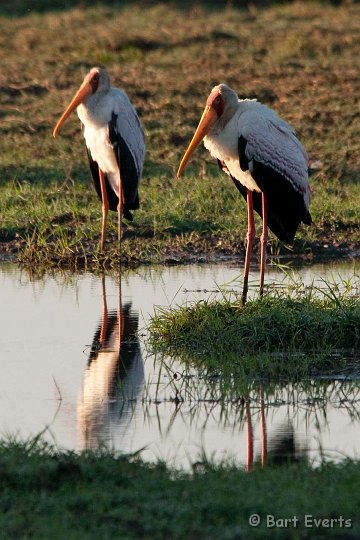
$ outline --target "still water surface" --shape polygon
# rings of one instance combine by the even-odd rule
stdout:
[[[280,460],[285,451],[296,459],[305,454],[316,463],[323,455],[327,458],[360,457],[360,380],[345,381],[340,377],[297,386],[289,385],[263,387],[248,400],[222,401],[213,381],[195,371],[185,373],[182,363],[169,358],[157,358],[148,351],[146,326],[156,306],[175,305],[216,296],[219,286],[233,292],[241,289],[240,270],[229,265],[142,268],[123,274],[120,295],[117,276],[71,275],[57,274],[40,279],[33,279],[14,265],[0,265],[0,358],[1,366],[0,389],[0,436],[16,435],[24,440],[43,431],[43,437],[61,448],[77,450],[105,446],[128,454],[142,449],[142,458],[150,461],[162,459],[172,466],[187,468],[206,457],[215,461],[226,458],[246,467],[270,453]],[[350,278],[355,285],[359,268],[352,262],[323,267],[319,265],[298,270],[303,283],[323,286],[322,278],[344,285],[342,280]],[[284,286],[284,275],[277,269],[269,271],[266,280]]]

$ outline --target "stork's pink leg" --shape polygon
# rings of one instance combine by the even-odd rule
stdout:
[[[106,338],[106,333],[108,325],[108,312],[106,295],[105,280],[105,276],[103,273],[101,278],[102,288],[102,317],[101,321],[100,340],[100,341],[103,347],[104,346],[105,336]]]
[[[250,412],[250,406],[248,398],[245,403],[245,417],[247,428],[247,471],[251,471],[253,466],[254,448],[254,444],[253,431]]]
[[[121,252],[121,223],[123,207],[123,195],[122,182],[120,170],[119,171],[119,200],[117,209],[118,215],[118,236],[119,256]]]
[[[120,270],[119,268],[118,279],[118,329],[119,349],[119,353],[121,352],[122,338],[123,328],[122,311],[121,290],[121,275]]]
[[[260,240],[261,249],[260,266],[260,296],[264,295],[263,294],[264,284],[264,275],[266,263],[266,247],[268,234],[267,221],[267,206],[266,195],[262,192],[262,213],[263,225],[262,234]]]
[[[109,206],[108,198],[107,193],[105,181],[105,176],[103,172],[99,166],[99,174],[101,190],[102,198],[102,213],[103,217],[102,222],[102,228],[101,241],[100,246],[102,251],[104,248],[105,237],[106,231],[106,227],[107,217]]]
[[[120,197],[117,209],[118,215],[118,238],[119,248],[119,252],[120,254],[121,240],[121,225],[122,207],[122,201],[121,197]]]
[[[242,302],[244,306],[247,298],[248,286],[248,278],[249,274],[250,260],[251,252],[255,236],[254,214],[253,211],[253,195],[251,190],[247,190],[247,209],[248,229],[246,239],[246,251],[244,271],[243,291],[242,296]]]

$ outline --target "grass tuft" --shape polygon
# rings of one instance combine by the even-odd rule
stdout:
[[[298,379],[312,374],[353,368],[355,359],[360,350],[360,302],[358,297],[347,292],[337,293],[330,287],[324,290],[321,297],[316,297],[313,292],[303,294],[286,291],[268,294],[242,305],[240,299],[231,300],[226,298],[219,300],[200,301],[193,304],[172,308],[159,308],[150,322],[150,343],[153,351],[179,356],[185,361],[224,372],[247,376]]]

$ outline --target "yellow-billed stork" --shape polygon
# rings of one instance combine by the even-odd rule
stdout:
[[[102,223],[101,250],[104,246],[108,208],[118,212],[118,237],[120,243],[121,233],[121,222],[122,214],[127,220],[132,220],[131,210],[139,208],[138,186],[142,175],[145,152],[145,142],[144,133],[136,111],[126,94],[122,90],[112,87],[107,73],[103,68],[93,67],[85,77],[80,87],[57,123],[53,131],[53,136],[56,137],[60,128],[75,108],[81,121],[92,175],[97,193],[102,203],[103,218]]]
[[[260,294],[263,294],[267,233],[267,225],[279,239],[287,243],[292,242],[300,223],[311,224],[311,217],[308,210],[310,201],[310,189],[308,181],[308,160],[306,152],[296,136],[294,129],[271,109],[255,100],[239,99],[235,91],[223,83],[212,89],[196,131],[182,159],[177,174],[179,178],[192,153],[202,140],[212,156],[216,158],[221,169],[231,177],[240,192],[247,202],[248,230],[246,240],[246,251],[242,300],[245,304],[247,296],[250,255],[255,235],[253,209],[263,218],[263,226],[261,238],[260,287]]]

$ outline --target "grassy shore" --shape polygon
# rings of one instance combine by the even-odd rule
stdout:
[[[37,540],[108,538],[126,540],[137,539],[210,540],[251,539],[270,537],[275,539],[338,538],[359,538],[360,526],[358,511],[360,504],[360,463],[346,460],[339,464],[328,463],[314,469],[304,460],[262,470],[256,466],[251,473],[229,465],[215,466],[205,462],[196,466],[192,474],[168,470],[163,464],[147,465],[137,458],[118,457],[107,452],[76,454],[56,451],[40,442],[31,441],[24,444],[13,442],[0,444],[0,520],[1,538],[33,538]],[[300,520],[296,528],[292,525],[266,528],[266,515],[282,519],[296,517]],[[263,523],[257,527],[249,526],[249,517],[258,513]],[[315,524],[315,520],[329,520],[333,518],[332,527],[325,521]]]
[[[360,198],[357,99],[359,91],[357,35],[359,31],[360,5],[348,3],[335,7],[325,3],[301,2],[258,9],[253,4],[250,10],[206,4],[117,4],[93,7],[83,6],[50,12],[43,2],[38,2],[40,12],[24,10],[25,2],[15,0],[0,6],[0,49],[2,60],[0,79],[1,154],[0,169],[0,257],[13,256],[26,263],[93,268],[115,265],[117,261],[115,214],[110,220],[108,245],[104,256],[98,249],[101,223],[101,208],[91,183],[79,122],[75,117],[69,121],[56,141],[50,136],[53,126],[90,66],[102,64],[108,69],[114,85],[124,88],[136,106],[145,127],[147,139],[147,159],[140,193],[141,207],[125,234],[122,257],[124,263],[189,261],[220,256],[242,257],[246,222],[245,206],[232,184],[203,149],[199,149],[180,182],[175,180],[176,168],[196,126],[208,93],[214,83],[226,82],[237,90],[242,97],[255,97],[274,108],[295,127],[310,155],[313,226],[300,229],[292,252],[272,237],[270,250],[272,254],[295,253],[308,256],[345,254],[359,248]]]

